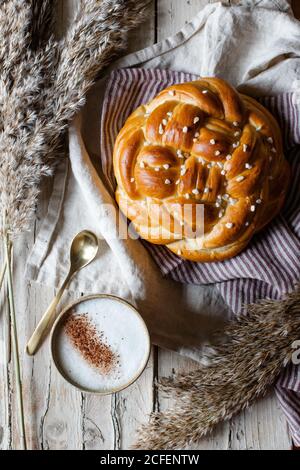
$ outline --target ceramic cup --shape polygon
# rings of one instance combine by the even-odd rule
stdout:
[[[58,317],[52,329],[51,336],[51,355],[57,369],[64,379],[82,392],[106,395],[123,390],[137,380],[144,370],[148,362],[151,348],[149,332],[141,316],[135,308],[126,301],[115,296],[102,294],[84,297],[65,308]]]

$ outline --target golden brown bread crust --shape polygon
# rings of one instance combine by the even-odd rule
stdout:
[[[132,222],[141,237],[153,243],[166,245],[171,251],[186,259],[201,262],[219,261],[235,256],[248,244],[252,236],[269,222],[278,212],[282,206],[289,182],[289,166],[283,155],[282,142],[279,126],[273,116],[261,105],[252,98],[240,94],[223,80],[216,78],[206,78],[192,82],[171,86],[160,93],[148,104],[140,106],[127,120],[116,140],[114,151],[114,170],[118,185],[116,193],[116,198],[121,210]],[[202,206],[204,213],[204,223],[199,222],[196,211]]]

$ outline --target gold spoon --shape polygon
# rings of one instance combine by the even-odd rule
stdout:
[[[29,341],[28,342],[26,350],[29,355],[34,355],[47,331],[53,322],[54,318],[55,318],[56,308],[60,300],[72,277],[81,269],[93,261],[97,254],[99,246],[97,237],[92,232],[84,231],[76,235],[72,242],[70,252],[70,270],[64,282],[37,326]]]

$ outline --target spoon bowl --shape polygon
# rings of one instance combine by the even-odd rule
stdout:
[[[95,234],[91,232],[87,231],[83,231],[76,235],[72,242],[70,252],[70,257],[71,267],[74,273],[86,266],[92,262],[96,256],[98,251],[98,240]]]
[[[69,284],[73,276],[81,269],[85,267],[95,259],[99,248],[98,239],[96,235],[89,231],[85,230],[76,235],[72,242],[70,250],[70,267],[69,272],[64,282],[37,326],[29,341],[28,342],[26,350],[29,355],[34,355],[52,324],[55,318],[56,308],[65,290]]]

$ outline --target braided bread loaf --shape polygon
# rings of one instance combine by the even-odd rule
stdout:
[[[283,203],[289,180],[289,167],[283,155],[281,135],[277,122],[267,110],[252,98],[240,94],[222,79],[206,78],[197,81],[172,86],[162,91],[148,104],[140,106],[127,120],[116,140],[114,151],[114,170],[117,181],[116,199],[122,212],[130,219],[141,237],[153,243],[164,244],[173,252],[186,259],[203,262],[226,259],[236,255],[248,244],[253,234],[267,224],[279,211]],[[199,218],[199,206],[203,217]]]

